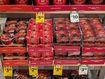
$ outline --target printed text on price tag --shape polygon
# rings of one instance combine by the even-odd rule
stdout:
[[[45,19],[45,15],[44,12],[36,12],[36,23],[44,23]]]
[[[4,76],[8,76],[12,77],[13,75],[13,71],[12,67],[4,67]]]
[[[38,66],[30,66],[29,69],[29,75],[32,76],[37,76],[38,74]]]
[[[72,23],[79,22],[79,15],[78,11],[71,11],[70,14],[70,20]]]
[[[63,70],[63,66],[61,65],[54,65],[53,75],[57,75],[62,76]]]
[[[88,67],[85,65],[81,65],[79,68],[79,75],[87,75],[88,73]]]

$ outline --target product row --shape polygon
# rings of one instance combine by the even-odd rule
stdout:
[[[64,5],[75,4],[79,5],[77,4],[81,5],[79,4],[104,4],[105,2],[104,0],[0,0],[0,4],[2,5],[11,4],[24,4],[28,5],[26,4],[30,5],[34,4],[35,5]]]
[[[40,47],[51,47],[57,45],[62,45],[77,46],[81,46],[79,45],[86,46],[105,46],[105,34],[104,23],[103,25],[100,18],[80,18],[80,22],[78,23],[71,23],[69,18],[61,18],[61,17],[59,18],[47,19],[46,18],[44,23],[36,23],[35,19],[31,18],[30,20],[28,19],[7,19],[7,21],[4,21],[4,24],[1,24],[0,46],[20,46],[18,45],[23,46]]]
[[[87,60],[105,60],[105,47],[85,47],[81,48],[78,46],[55,46],[54,48],[50,47],[40,48],[42,47],[30,47],[26,48],[22,47],[4,47],[0,48],[0,53],[3,57],[3,60],[28,60],[29,58],[29,61],[37,61],[33,63],[36,63],[37,65],[40,64],[39,61],[45,61],[41,63],[48,62],[52,62],[54,60],[67,60],[66,63],[68,60],[72,62],[72,60],[78,60],[76,61],[82,60],[80,61]],[[66,62],[62,62],[63,64]],[[52,64],[54,63],[50,63],[50,65]],[[27,48],[28,50],[28,51],[26,50]]]
[[[38,76],[34,77],[29,76],[31,77],[29,77],[28,73],[29,74],[28,70],[23,69],[25,70],[19,69],[21,70],[18,69],[13,71],[14,73],[12,78],[10,79],[89,79],[87,75],[86,76],[80,75],[82,76],[79,75],[77,70],[67,70],[63,71],[63,75],[61,76],[53,76],[53,71],[51,70],[39,70]],[[7,77],[7,79],[8,79],[8,78]]]

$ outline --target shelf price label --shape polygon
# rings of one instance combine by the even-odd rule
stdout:
[[[79,68],[79,75],[87,75],[88,73],[88,67],[85,65],[81,65]]]
[[[63,66],[61,65],[54,65],[53,75],[57,75],[62,76],[63,70]]]
[[[13,68],[11,67],[4,67],[4,76],[12,77],[13,75]]]
[[[29,69],[29,75],[32,76],[37,76],[38,74],[38,66],[30,66]]]
[[[79,22],[79,15],[78,11],[71,11],[70,14],[70,20],[72,23]]]
[[[44,23],[45,19],[45,15],[44,12],[36,12],[36,23]]]

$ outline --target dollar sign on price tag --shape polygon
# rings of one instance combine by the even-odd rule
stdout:
[[[70,20],[72,23],[79,22],[79,15],[78,11],[71,11],[70,14]]]
[[[29,69],[29,75],[33,76],[37,76],[38,74],[38,66],[30,66]]]
[[[13,71],[12,67],[4,67],[4,76],[8,76],[12,77],[13,75]]]
[[[63,66],[61,65],[54,65],[53,75],[57,75],[62,76],[63,70]]]
[[[88,73],[88,67],[85,65],[81,65],[79,68],[79,75],[87,75]]]
[[[44,12],[36,12],[36,23],[44,23],[45,19],[45,15]]]

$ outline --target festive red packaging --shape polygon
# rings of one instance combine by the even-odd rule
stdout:
[[[46,31],[52,30],[52,25],[46,25],[48,24],[44,25],[44,26],[43,30]]]
[[[16,28],[16,25],[15,24],[11,24],[11,25],[5,27],[5,32],[12,33],[10,32],[14,33]]]
[[[75,37],[80,37],[80,34],[78,30],[70,30],[69,33],[70,38]]]
[[[56,23],[55,26],[56,26],[56,30],[66,30],[66,28],[65,24],[60,24]]]
[[[69,36],[67,32],[66,31],[60,30],[61,31],[56,31],[57,42],[59,43],[63,43],[64,42],[65,43],[69,41]]]
[[[36,5],[42,6],[45,5],[49,5],[49,0],[34,0],[35,3],[36,1]]]
[[[44,52],[43,55],[44,60],[53,60],[53,53],[51,52]]]
[[[68,46],[54,46],[55,54],[53,54],[57,57],[55,58],[61,59],[59,58],[63,58],[67,56],[67,52],[66,47]]]
[[[20,44],[24,44],[25,43],[26,33],[24,32],[18,32],[15,36],[16,43]]]
[[[27,43],[29,44],[33,44],[31,45],[35,44],[38,44],[39,42],[39,33],[37,32],[29,32],[29,34],[27,36]]]
[[[77,56],[80,55],[80,47],[78,46],[69,46],[67,47],[68,51],[68,56],[72,58],[74,56],[76,56],[73,58],[77,59],[75,57]]]
[[[56,5],[66,5],[66,0],[53,0],[53,4]]]
[[[102,37],[100,38],[101,37],[97,38],[95,42],[95,46],[103,46],[101,47],[105,46],[105,38]]]
[[[89,24],[89,22],[88,18],[80,18],[80,23],[81,27],[83,25]]]
[[[55,25],[56,24],[65,24],[65,19],[63,18],[54,18]]]
[[[94,25],[95,30],[94,28],[95,32],[101,31],[102,30],[103,32],[104,26],[101,24],[96,24],[98,25]]]
[[[82,52],[82,58],[85,59],[93,59],[91,60],[98,59],[104,59],[105,54],[104,50],[105,52],[105,47],[83,47],[82,50],[83,54]]]
[[[46,19],[45,21],[45,25],[52,25],[52,19]]]
[[[3,34],[1,37],[1,42],[6,45],[9,45],[13,44],[13,38],[10,38],[8,34]]]
[[[15,0],[15,4],[28,4],[28,0]]]
[[[91,4],[103,4],[104,2],[104,0],[90,0]]]
[[[86,2],[86,0],[72,0],[73,4],[78,4],[79,5],[87,3]]]
[[[10,4],[10,0],[0,0],[0,5],[3,5]]]
[[[83,31],[84,30],[85,31],[92,30],[91,25],[89,24],[85,24],[87,25],[81,25]]]
[[[40,30],[38,26],[39,25],[35,25],[31,24],[28,28],[28,31],[39,31]]]
[[[91,18],[90,20],[93,26],[94,25],[101,24],[100,19],[98,18]]]
[[[41,58],[41,53],[39,52],[29,52],[29,54],[30,58],[29,56],[30,60],[40,60]]]
[[[54,42],[53,41],[53,36],[52,31],[42,31],[40,35],[40,40],[42,44],[46,44]]]
[[[21,27],[21,26],[25,26],[26,25],[26,21],[20,20],[22,21],[20,21],[16,24]]]
[[[54,42],[53,41],[52,36],[44,36],[40,38],[41,44],[46,44]]]
[[[22,27],[17,27],[16,30],[18,32],[26,32],[27,27],[25,26],[20,26]]]
[[[94,37],[94,35],[93,31],[86,31],[83,33],[84,37],[84,38],[93,37]]]
[[[99,37],[97,38],[101,37],[105,38],[105,31],[103,30],[99,30],[101,31],[96,32],[96,37]]]
[[[53,53],[52,48],[43,48],[37,47],[39,48],[32,48],[35,50],[33,51],[29,51],[30,60],[52,60],[53,58]],[[30,50],[30,48],[28,49]]]
[[[68,30],[74,30],[78,29],[78,28],[77,24],[73,24],[71,23],[67,25],[66,28]]]

